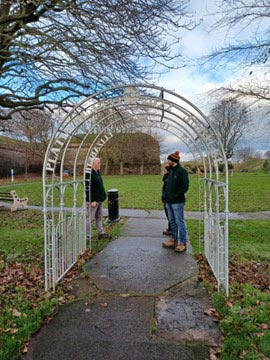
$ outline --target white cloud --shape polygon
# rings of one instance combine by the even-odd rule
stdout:
[[[179,50],[184,58],[191,58],[190,62],[186,67],[171,71],[161,76],[159,80],[158,84],[169,90],[174,91],[184,97],[202,110],[206,115],[212,106],[211,100],[206,95],[209,90],[233,84],[243,84],[251,80],[250,72],[250,68],[237,67],[237,70],[235,64],[228,61],[220,66],[213,68],[210,64],[200,68],[192,65],[194,59],[207,54],[216,49],[225,46],[235,35],[239,39],[248,38],[251,34],[251,29],[232,29],[229,34],[224,31],[209,32],[210,25],[215,21],[215,17],[205,16],[207,12],[214,13],[217,9],[215,0],[191,0],[191,8],[195,8],[197,20],[204,17],[204,22],[194,30],[189,32],[188,31],[182,32],[182,39]],[[261,126],[256,125],[242,141],[243,144],[248,143],[256,149],[266,150],[269,146],[269,131],[262,133],[263,125],[263,121]],[[183,147],[169,137],[167,142],[171,145],[172,151],[174,146]],[[256,67],[256,77],[264,76],[262,68]],[[188,153],[188,150],[183,153]]]

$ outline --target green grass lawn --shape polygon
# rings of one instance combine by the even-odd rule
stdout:
[[[27,350],[27,342],[36,331],[38,331],[43,323],[49,321],[60,305],[73,300],[74,296],[70,292],[68,287],[60,283],[57,287],[55,293],[44,292],[44,260],[43,213],[40,211],[19,211],[12,213],[7,210],[0,210],[0,270],[1,274],[0,297],[0,360],[16,360],[22,352]],[[106,228],[106,232],[115,237],[119,234],[120,224],[103,224]],[[97,242],[93,241],[92,250],[92,254],[101,250],[108,243],[108,239]],[[96,229],[93,233],[94,238],[96,235]]]
[[[160,199],[162,183],[162,176],[156,175],[147,175],[143,176],[105,176],[103,177],[106,190],[116,187],[119,191],[119,206],[122,208],[147,209],[162,209],[162,204]],[[259,173],[236,173],[229,178],[229,211],[234,212],[253,212],[270,210],[270,174]],[[30,205],[43,205],[43,192],[41,180],[29,183],[27,182],[15,185],[1,186],[1,189],[9,190],[14,188],[20,197],[28,196]],[[193,211],[198,211],[200,202],[202,210],[203,206],[203,192],[201,192],[201,202],[199,200],[199,181],[197,175],[190,175],[190,188],[187,194],[186,210]],[[72,192],[71,187],[67,187],[65,201],[66,206],[72,206]],[[78,188],[78,203],[82,204],[83,192],[82,187]],[[59,206],[59,197],[56,190],[55,196],[55,206]]]
[[[210,287],[210,291],[212,298],[212,304],[221,317],[220,326],[223,332],[224,338],[224,342],[221,354],[221,359],[225,360],[246,359],[254,360],[265,359],[270,359],[270,269],[269,265],[270,259],[270,221],[258,220],[252,220],[248,221],[230,221],[229,226],[229,259],[230,293],[227,298],[222,290],[219,294],[212,289],[212,285],[210,281],[210,275],[206,276],[205,281],[206,286]],[[198,254],[199,250],[198,231],[198,223],[194,220],[188,220],[187,224],[191,240],[194,254]]]
[[[0,348],[0,359],[15,359],[23,348],[25,341],[29,338],[31,334],[38,330],[43,321],[53,314],[58,300],[53,296],[45,297],[43,277],[43,220],[41,212],[35,213],[28,211],[12,213],[11,212],[2,210],[0,220],[0,247],[1,251],[0,255],[1,285],[0,314],[0,329],[1,333]]]
[[[41,324],[53,315],[57,306],[63,302],[63,298],[68,301],[69,297],[62,285],[58,286],[56,294],[47,294],[44,290],[43,255],[43,212],[23,211],[13,213],[2,210],[0,218],[0,269],[2,276],[0,306],[0,359],[7,360],[16,359],[25,346],[26,341],[40,328]],[[270,292],[258,289],[255,283],[264,280],[270,285],[269,261],[270,257],[270,221],[256,220],[252,221],[229,221],[229,251],[231,282],[229,299],[222,292],[218,293],[210,289],[214,305],[221,316],[220,324],[224,334],[224,346],[220,357],[227,360],[244,359],[270,359]],[[119,189],[119,200],[121,208],[162,209],[160,195],[162,183],[161,176],[109,176],[104,178],[106,189],[115,188]],[[239,173],[230,178],[230,211],[251,211],[270,210],[270,176],[262,173]],[[15,188],[20,196],[29,196],[29,204],[42,205],[42,185],[39,181],[30,183],[26,182],[9,188]],[[198,210],[198,177],[190,176],[190,189],[187,199],[186,210]],[[187,224],[194,253],[199,253],[199,232],[198,221],[188,219]],[[67,204],[71,204],[71,191],[67,189]],[[117,229],[111,229],[113,235],[117,234]],[[105,243],[93,251],[100,251]],[[202,223],[200,232],[204,232]]]
[[[221,360],[227,360],[244,359],[251,360],[270,359],[270,294],[255,289],[253,285],[234,283],[231,289],[229,301],[222,293],[213,293],[212,302],[221,317],[220,326],[224,335],[224,341],[221,354]]]

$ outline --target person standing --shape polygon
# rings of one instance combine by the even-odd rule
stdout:
[[[98,239],[109,237],[105,233],[102,223],[103,213],[103,203],[106,198],[106,192],[104,187],[103,180],[100,173],[101,163],[100,158],[95,158],[95,159],[92,165],[92,169],[91,174],[87,172],[85,177],[86,181],[86,203],[88,215],[86,225],[86,231],[87,237],[89,237],[91,225],[90,223],[95,219],[96,224],[96,228],[98,232]]]
[[[179,152],[177,151],[168,156],[168,164],[170,168],[168,179],[164,193],[164,199],[165,201],[172,233],[172,238],[161,245],[166,248],[174,248],[176,252],[183,253],[187,248],[187,232],[186,225],[184,219],[184,208],[186,200],[185,195],[189,188],[189,183],[188,172],[179,164],[180,158]]]
[[[166,203],[164,199],[164,194],[166,187],[168,179],[170,167],[169,166],[165,166],[164,171],[163,179],[162,194],[162,199],[161,197],[164,207],[164,209],[168,223],[167,229],[163,231],[163,235],[171,235],[171,228],[168,216],[168,212],[166,207]]]

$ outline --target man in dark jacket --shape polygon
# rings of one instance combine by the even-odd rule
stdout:
[[[178,150],[168,156],[168,164],[171,168],[166,186],[164,193],[164,201],[165,201],[172,233],[172,238],[168,241],[163,243],[163,247],[170,248],[174,248],[176,252],[180,252],[181,253],[185,251],[187,247],[186,243],[187,232],[186,225],[184,219],[184,206],[186,201],[185,194],[188,190],[189,186],[189,182],[188,173],[179,163],[180,158]]]
[[[96,223],[96,227],[98,232],[98,238],[100,239],[106,237],[105,231],[104,231],[102,223],[103,213],[103,203],[106,198],[106,193],[104,187],[102,178],[100,172],[101,162],[99,158],[96,158],[92,165],[92,169],[91,174],[87,172],[85,177],[86,181],[86,202],[88,214],[86,229],[87,236],[89,237],[91,225],[90,222],[95,219]],[[91,175],[91,181],[89,180]]]
[[[169,166],[165,166],[164,170],[163,181],[162,192],[162,196],[161,198],[163,203],[166,216],[166,217],[168,221],[168,225],[167,229],[163,231],[163,235],[171,235],[171,228],[168,216],[168,211],[166,207],[166,203],[164,199],[164,194],[166,187],[168,179],[170,168]]]

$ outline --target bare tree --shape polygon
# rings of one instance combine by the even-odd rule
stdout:
[[[160,73],[160,65],[170,69],[174,59],[179,58],[179,54],[172,55],[172,47],[180,41],[177,32],[181,29],[191,30],[194,26],[188,7],[188,0],[132,0],[128,1],[94,0],[0,0],[0,119],[11,118],[12,113],[29,108],[43,107],[49,104],[62,104],[114,85],[141,80],[146,80],[154,73],[156,64]]]
[[[235,147],[240,138],[243,137],[244,132],[247,128],[250,123],[250,121],[246,107],[235,99],[230,98],[228,99],[222,99],[217,102],[215,106],[211,109],[210,114],[210,118],[214,125],[220,137],[222,144],[224,148],[227,159],[231,158],[233,156]]]
[[[270,160],[270,150],[267,150],[264,155],[265,158]]]
[[[144,167],[154,166],[156,169],[156,165],[160,163],[159,157],[160,157],[159,145],[158,141],[148,134],[135,132],[133,133],[120,133],[115,135],[103,148],[101,154],[105,168],[105,172],[108,172],[109,164],[119,166],[119,170],[118,172],[121,176],[124,175],[125,171],[129,171],[133,174],[135,167],[139,166],[139,172],[142,176],[146,172]]]
[[[253,156],[254,152],[253,148],[249,147],[244,147],[246,148],[241,148],[236,150],[235,153],[235,157],[236,155],[237,162],[243,162],[247,160]]]
[[[262,153],[260,151],[256,151],[254,154],[254,158],[257,159],[262,159]]]
[[[11,121],[8,124],[8,129],[12,134],[14,138],[18,139],[18,146],[23,154],[25,173],[27,176],[29,165],[32,163],[37,163],[37,162],[42,164],[47,147],[49,139],[53,131],[53,116],[51,112],[47,112],[34,109],[33,110],[23,111],[20,113],[14,114]]]
[[[249,71],[250,80],[242,84],[234,84],[220,89],[225,93],[229,93],[238,98],[248,98],[250,102],[267,104],[269,114],[270,108],[269,102],[270,98],[269,86],[270,68],[270,32],[269,28],[270,8],[270,0],[220,0],[218,4],[219,11],[213,15],[219,19],[213,25],[212,30],[216,31],[221,29],[226,30],[227,40],[227,45],[214,51],[208,58],[214,64],[218,63],[223,64],[224,60],[239,67],[239,65],[248,67]]]

